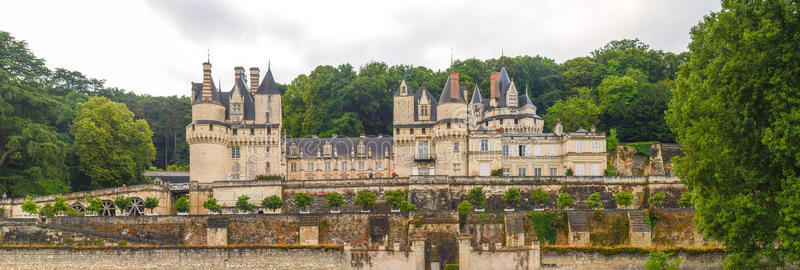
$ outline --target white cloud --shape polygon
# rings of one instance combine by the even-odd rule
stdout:
[[[638,38],[657,49],[676,52],[685,51],[689,40],[689,30],[707,14],[720,9],[719,1],[678,0],[644,1],[639,0],[601,1],[410,1],[394,2],[372,1],[215,1],[209,0],[143,1],[49,1],[27,0],[5,3],[0,13],[0,30],[8,31],[18,38],[28,41],[32,50],[52,67],[62,67],[82,72],[88,76],[108,80],[107,85],[155,95],[188,95],[190,81],[201,81],[201,64],[210,48],[215,78],[221,78],[224,89],[230,87],[234,66],[259,66],[263,71],[271,58],[277,82],[288,83],[298,74],[310,72],[316,65],[350,63],[357,67],[371,60],[384,61],[390,64],[409,64],[441,69],[448,65],[451,47],[457,59],[497,57],[501,48],[509,55],[542,55],[562,62],[573,57],[584,56],[610,41],[625,38]]]

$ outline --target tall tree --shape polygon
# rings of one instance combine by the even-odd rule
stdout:
[[[112,101],[104,97],[92,97],[87,102],[79,104],[77,110],[77,117],[73,125],[73,132],[75,139],[75,149],[80,161],[80,169],[88,178],[88,187],[93,189],[118,186],[125,184],[135,184],[143,182],[142,172],[148,167],[155,156],[155,148],[152,142],[152,132],[145,119],[134,120],[134,114],[123,104]]]
[[[581,94],[569,98],[565,100],[559,100],[551,107],[545,117],[546,123],[554,124],[560,119],[564,125],[563,127],[565,132],[571,132],[581,128],[587,129],[593,124],[598,124],[603,110],[591,99],[591,89],[586,88],[582,88],[578,90]]]
[[[709,15],[691,30],[690,59],[681,66],[667,116],[668,123],[677,134],[677,140],[685,150],[686,156],[674,161],[676,173],[683,179],[694,195],[694,201],[697,211],[695,221],[700,232],[726,246],[729,253],[724,264],[726,268],[776,268],[784,263],[797,262],[800,257],[800,157],[800,47],[800,5],[795,1],[761,1],[723,0],[721,11]]]

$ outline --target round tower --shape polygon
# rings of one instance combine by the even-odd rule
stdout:
[[[190,181],[197,181],[201,183],[208,183],[226,179],[226,166],[229,162],[221,162],[230,159],[230,154],[227,147],[227,125],[225,121],[225,108],[220,101],[219,92],[211,77],[211,63],[205,62],[203,66],[203,83],[192,83],[192,121],[186,128],[186,139],[189,146],[190,156]]]

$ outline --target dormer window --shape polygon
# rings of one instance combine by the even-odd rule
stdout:
[[[327,144],[323,147],[324,155],[331,155],[331,146],[328,144]]]
[[[270,123],[270,114],[268,111],[265,116],[266,121],[265,119],[266,124],[267,123]]]
[[[241,114],[241,104],[233,104],[232,113],[235,114]]]
[[[429,115],[429,109],[428,105],[421,105],[421,115],[425,116]]]
[[[297,146],[293,144],[294,145],[290,146],[290,151],[289,151],[290,153],[289,154],[293,156],[296,155],[297,155]]]
[[[359,145],[358,148],[358,154],[360,155],[364,155],[365,151],[364,147],[363,145]]]

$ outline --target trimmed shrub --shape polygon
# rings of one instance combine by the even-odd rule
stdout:
[[[502,199],[508,206],[512,206],[517,203],[521,200],[521,195],[518,189],[516,188],[509,188],[505,193]]]
[[[86,211],[96,213],[101,210],[102,206],[102,200],[99,198],[95,196],[91,196],[84,199],[88,203],[88,205],[85,209]]]
[[[293,200],[294,203],[297,207],[302,209],[306,207],[311,205],[313,203],[313,199],[309,194],[302,192],[295,194]]]
[[[550,194],[542,189],[543,188],[536,188],[532,193],[530,197],[532,201],[533,202],[537,204],[542,204],[547,203],[550,199]]]
[[[188,212],[190,209],[190,205],[185,195],[182,195],[181,197],[176,200],[174,207],[175,208],[177,212]]]
[[[249,202],[250,197],[246,195],[242,195],[237,198],[237,200],[235,204],[236,208],[241,211],[249,211],[253,209],[254,205]]]
[[[398,190],[389,190],[385,191],[386,199],[386,203],[390,204],[391,205],[393,209],[399,209],[402,204],[405,200],[406,196],[406,192],[400,189],[396,189]]]
[[[149,209],[152,215],[154,208],[158,207],[159,203],[159,199],[152,197],[146,197],[144,202],[143,204],[144,208]]]
[[[599,192],[595,192],[591,194],[585,202],[587,207],[590,208],[594,209],[602,207],[602,203],[600,201],[599,202],[600,198]]]
[[[485,194],[482,187],[474,187],[469,191],[468,196],[468,200],[472,206],[482,208],[486,208],[487,202],[486,204],[486,199]]]
[[[571,207],[574,205],[574,200],[572,196],[568,193],[563,192],[559,194],[557,201],[557,206],[562,208],[566,208]]]
[[[32,196],[28,195],[30,196],[27,196],[27,201],[23,203],[21,207],[23,212],[30,213],[28,214],[34,215],[39,213],[39,206],[32,200]]]
[[[615,194],[615,200],[617,205],[619,206],[626,207],[632,204],[634,198],[633,194],[626,192],[622,191]]]
[[[328,206],[332,208],[338,208],[345,204],[346,202],[344,198],[343,199],[343,195],[337,192],[332,192],[327,195]]]
[[[52,211],[56,214],[66,214],[66,212],[70,209],[72,209],[66,204],[66,200],[65,198],[61,196],[57,196],[56,198],[55,196],[55,202],[53,205]]]
[[[680,199],[678,200],[678,204],[684,207],[692,207],[693,205],[691,199],[692,201],[692,195],[690,191],[688,191],[682,193]]]
[[[403,201],[400,206],[400,210],[404,212],[408,212],[417,210],[416,206],[413,204],[407,201]]]
[[[132,202],[131,198],[125,197],[119,196],[121,197],[117,197],[114,199],[114,203],[119,211],[122,213],[127,210],[127,208],[131,206]]]
[[[275,195],[271,195],[271,196],[266,197],[263,199],[261,204],[262,206],[274,211],[275,210],[281,208],[283,205],[283,201],[279,196]]]
[[[368,190],[359,190],[356,197],[353,202],[357,205],[362,206],[362,208],[367,208],[376,204],[377,198],[376,194]]]
[[[666,195],[662,192],[657,192],[653,194],[652,194],[648,200],[648,205],[649,203],[650,207],[657,207],[663,204],[666,197]]]
[[[208,200],[203,203],[203,207],[208,210],[211,211],[216,212],[220,212],[221,210],[221,206],[217,203],[217,199],[215,198],[209,198]]]

